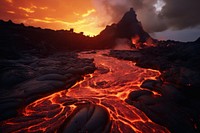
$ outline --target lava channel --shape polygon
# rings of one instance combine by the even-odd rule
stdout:
[[[77,83],[70,89],[61,91],[40,99],[26,106],[20,115],[14,118],[4,121],[2,126],[3,132],[85,132],[100,132],[124,132],[129,133],[133,132],[142,133],[149,133],[154,132],[169,133],[168,129],[151,121],[142,111],[131,105],[125,102],[125,100],[131,92],[136,91],[143,90],[140,86],[145,79],[155,79],[160,76],[160,72],[155,70],[140,68],[136,66],[133,62],[121,60],[107,56],[110,50],[101,50],[103,51],[89,52],[83,52],[79,53],[79,58],[93,58],[97,69],[93,74],[84,75],[84,80]],[[159,96],[158,92],[153,92],[154,96]]]

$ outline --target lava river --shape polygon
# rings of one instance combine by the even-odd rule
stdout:
[[[79,53],[79,58],[93,58],[97,69],[93,74],[85,75],[83,80],[77,83],[69,89],[58,92],[38,100],[30,104],[24,108],[21,115],[15,118],[5,121],[3,127],[4,125],[5,132],[59,132],[74,133],[79,132],[83,133],[98,132],[100,133],[105,132],[122,132],[126,133],[137,132],[141,133],[162,132],[169,132],[166,128],[153,122],[140,110],[125,101],[131,92],[142,90],[140,86],[145,79],[156,79],[160,74],[160,72],[155,70],[140,68],[136,66],[133,62],[121,60],[107,56],[109,54],[109,50],[104,51],[88,52]],[[159,97],[160,94],[153,92],[154,97]]]

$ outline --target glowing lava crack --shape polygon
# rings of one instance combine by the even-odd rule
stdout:
[[[139,87],[145,79],[156,79],[160,74],[158,71],[136,67],[132,62],[117,59],[105,55],[109,53],[108,49],[107,51],[87,52],[78,53],[80,58],[93,58],[97,69],[93,74],[86,75],[83,80],[79,82],[70,89],[55,93],[51,95],[38,100],[28,105],[22,112],[21,116],[5,121],[3,125],[4,132],[90,132],[124,132],[128,133],[135,132],[169,132],[166,128],[153,122],[141,111],[135,107],[125,102],[131,92],[143,90]],[[159,97],[160,94],[156,92],[151,92],[155,97]]]

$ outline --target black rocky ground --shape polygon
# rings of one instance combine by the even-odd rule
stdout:
[[[118,51],[114,50],[110,52],[110,56],[116,57],[122,59],[133,61],[140,67],[148,68],[160,70],[161,74],[160,78],[157,80],[145,80],[141,86],[146,90],[140,91],[132,92],[126,100],[126,102],[144,111],[147,116],[155,122],[167,127],[170,131],[175,132],[200,132],[200,95],[199,91],[200,85],[200,62],[199,64],[200,56],[200,44],[198,41],[194,42],[183,43],[171,41],[165,41],[159,42],[157,47],[152,47],[136,51]],[[161,96],[156,97],[148,90],[152,90],[161,94]]]
[[[13,117],[17,115],[20,108],[36,100],[45,96],[61,90],[67,89],[72,86],[78,81],[82,79],[82,76],[89,73],[93,73],[95,69],[93,62],[93,60],[89,59],[79,59],[75,52],[67,52],[62,54],[55,54],[41,57],[28,54],[23,56],[25,58],[20,58],[16,60],[12,60],[4,59],[0,60],[0,67],[1,65],[0,72],[1,72],[0,79],[0,83],[1,87],[0,92],[0,121]]]
[[[161,76],[156,80],[147,80],[142,83],[141,87],[145,89],[131,92],[126,100],[127,103],[141,110],[153,121],[168,128],[172,132],[187,132],[194,133],[199,132],[200,124],[200,99],[198,90],[200,86],[199,56],[199,42],[185,43],[166,41],[168,42],[158,42],[158,46],[139,50],[119,51],[113,50],[110,52],[110,56],[125,60],[129,60],[134,62],[141,67],[160,70]],[[1,67],[1,77],[0,75],[1,90],[0,101],[1,121],[17,116],[19,110],[28,104],[38,99],[58,91],[69,88],[82,78],[82,76],[88,73],[93,73],[95,69],[92,59],[78,59],[76,52],[66,52],[64,53],[56,53],[48,56],[30,54],[26,53],[23,58],[15,59],[3,59],[0,61]],[[110,132],[111,124],[107,111],[98,105],[87,104],[77,108],[71,116],[74,119],[69,119],[59,128],[60,132],[68,132],[85,131],[85,128],[92,132]],[[71,105],[74,102],[68,99],[67,104]],[[26,118],[19,118],[23,121],[27,121]],[[153,94],[152,91],[157,92],[158,95]],[[84,123],[88,123],[90,124],[85,126]]]

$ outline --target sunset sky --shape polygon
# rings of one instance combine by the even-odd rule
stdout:
[[[83,31],[85,35],[97,35],[100,31],[104,29],[106,25],[118,22],[126,11],[128,11],[130,7],[134,7],[138,15],[138,19],[142,22],[145,30],[150,33],[154,37],[160,39],[172,39],[186,41],[194,40],[200,36],[200,20],[197,14],[199,11],[199,7],[196,5],[200,5],[199,0],[191,0],[189,4],[187,2],[183,2],[183,0],[175,0],[183,3],[174,3],[169,0],[105,0],[0,0],[0,19],[7,20],[11,19],[14,23],[23,23],[26,25],[30,25],[44,28],[48,28],[57,30],[62,29],[66,29],[74,28],[76,32],[81,32]],[[188,10],[193,10],[186,13],[184,13]],[[179,7],[178,4],[182,6],[183,7]]]

